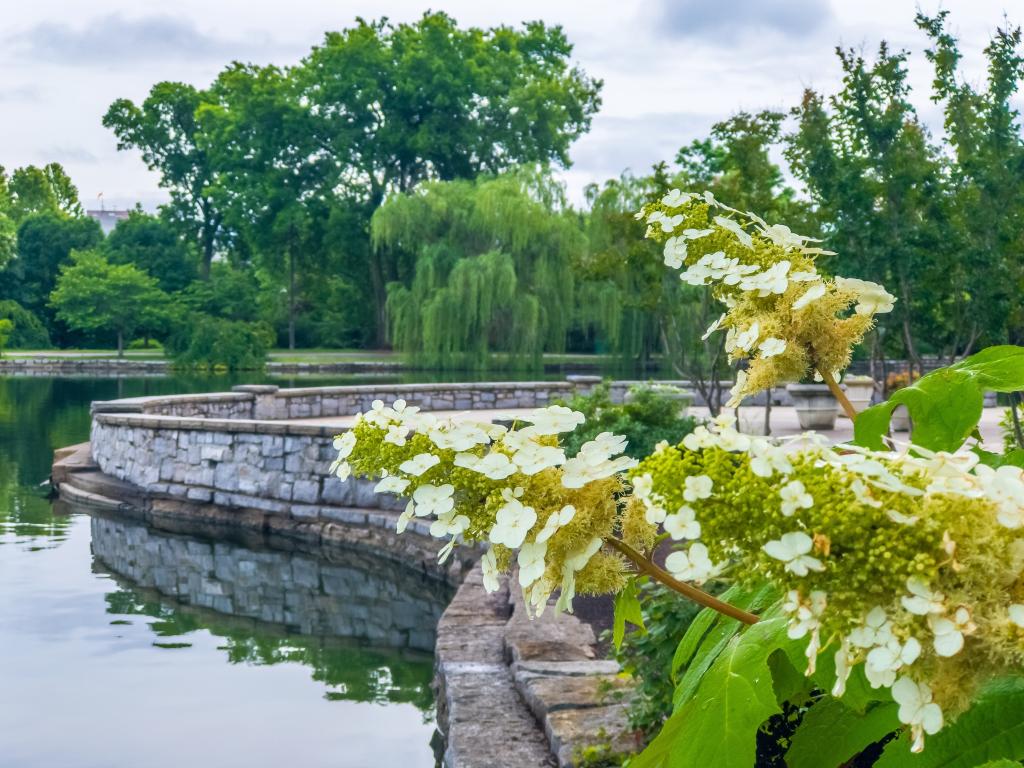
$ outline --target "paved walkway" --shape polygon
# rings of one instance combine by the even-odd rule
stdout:
[[[984,409],[980,425],[985,447],[991,450],[1002,450],[1002,430],[999,424],[1005,409],[997,407]],[[770,417],[771,435],[781,437],[801,434],[795,408],[777,406],[772,408]],[[433,412],[439,417],[467,418],[490,421],[510,417],[515,418],[529,413],[532,409],[505,409],[498,411],[439,411]],[[740,408],[741,431],[758,434],[764,423],[764,409],[760,407]],[[846,417],[839,417],[833,430],[819,432],[834,442],[846,442],[853,438],[853,425]],[[351,427],[355,416],[302,419],[302,423],[343,428]],[[689,412],[699,419],[709,419],[708,409],[703,407],[692,407]],[[896,433],[897,440],[907,440],[908,433]]]

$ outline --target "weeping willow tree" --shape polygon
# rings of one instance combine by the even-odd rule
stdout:
[[[562,352],[573,314],[574,268],[585,249],[585,238],[576,215],[567,206],[562,187],[542,173],[520,172],[499,177],[424,183],[408,194],[393,196],[374,213],[371,226],[373,248],[396,250],[407,277],[388,286],[387,312],[392,344],[419,364],[440,368],[478,368],[494,364],[527,367],[540,366],[543,352]]]

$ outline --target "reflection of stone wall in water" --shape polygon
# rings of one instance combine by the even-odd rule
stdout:
[[[163,533],[134,523],[100,517],[91,518],[93,552],[106,567],[144,588],[150,588],[180,601],[224,613],[279,624],[301,634],[365,639],[378,646],[433,651],[436,626],[448,599],[444,586],[419,574],[354,551],[338,551],[344,562],[333,562],[300,553],[250,549],[234,544],[208,541]]]

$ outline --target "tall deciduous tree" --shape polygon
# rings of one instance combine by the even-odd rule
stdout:
[[[836,49],[844,74],[842,90],[828,99],[808,89],[800,106],[793,110],[800,124],[789,140],[786,154],[795,173],[806,185],[826,226],[827,243],[840,255],[833,265],[844,274],[854,274],[886,285],[899,296],[896,311],[880,323],[880,328],[898,336],[912,365],[921,366],[917,335],[928,314],[930,269],[942,269],[950,246],[943,203],[943,165],[938,151],[909,101],[905,52],[893,52],[883,42],[873,63],[853,51]]]
[[[168,308],[169,298],[158,286],[155,278],[129,264],[113,265],[96,251],[75,251],[70,262],[63,265],[50,301],[59,318],[73,328],[86,331],[104,331],[116,334],[118,357],[123,356],[125,338],[140,330],[151,331],[161,324]]]
[[[987,343],[1024,343],[1024,310],[1019,299],[1024,291],[1024,165],[1024,143],[1019,112],[1012,103],[1024,77],[1020,27],[998,29],[985,50],[988,65],[985,89],[976,89],[958,72],[961,56],[956,40],[946,28],[947,11],[930,18],[919,12],[916,23],[929,37],[933,46],[925,53],[935,68],[932,99],[944,105],[944,127],[953,155],[949,176],[951,216],[956,224],[956,243],[959,255],[944,276],[963,288],[952,307],[957,311],[950,317],[955,351],[968,352],[976,341]]]
[[[413,24],[361,21],[350,29],[328,34],[295,71],[301,101],[308,106],[323,162],[331,172],[332,185],[349,189],[368,217],[389,194],[407,192],[423,180],[469,178],[481,173],[497,173],[517,164],[550,163],[568,165],[568,148],[588,128],[599,103],[600,84],[569,63],[572,49],[561,28],[534,22],[520,28],[462,29],[444,13],[429,13]],[[386,285],[398,277],[399,263],[389,259],[390,250],[368,250],[367,273],[376,310],[378,343],[384,342]]]
[[[198,138],[199,128],[196,118],[197,111],[204,98],[203,92],[186,83],[162,82],[153,87],[148,97],[139,106],[127,99],[119,99],[110,106],[103,119],[104,126],[113,130],[118,140],[118,149],[138,149],[147,167],[160,174],[160,184],[170,192],[171,200],[168,209],[169,216],[193,236],[201,255],[200,267],[202,276],[207,277],[222,233],[223,215],[213,201],[214,170]]]
[[[103,244],[103,253],[114,264],[132,264],[156,278],[161,289],[168,292],[179,291],[191,283],[197,276],[197,267],[194,249],[181,239],[177,229],[161,218],[135,210],[110,233]]]
[[[31,214],[21,222],[17,232],[17,254],[9,263],[0,280],[0,298],[12,299],[43,320],[53,335],[56,329],[47,301],[55,284],[60,266],[67,261],[72,250],[93,248],[103,240],[102,230],[95,220],[88,218],[74,218],[53,212]]]

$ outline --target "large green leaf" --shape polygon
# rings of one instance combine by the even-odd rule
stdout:
[[[916,755],[910,752],[908,738],[901,737],[888,744],[875,768],[974,768],[988,761],[1003,759],[1016,760],[1024,759],[1024,677],[1002,678],[987,686],[967,712],[933,736],[927,737],[924,750]]]
[[[677,648],[673,661],[672,673],[677,682],[674,697],[674,710],[682,705],[696,690],[704,674],[744,625],[737,620],[726,617],[716,611],[705,609],[692,622]],[[778,592],[772,584],[765,583],[752,587],[733,586],[722,595],[722,599],[737,607],[759,614],[778,600]],[[679,671],[684,664],[686,669],[679,676]]]
[[[627,583],[625,587],[615,596],[613,622],[613,641],[616,651],[620,650],[625,635],[626,623],[628,622],[636,626],[643,635],[647,633],[643,617],[638,588],[638,578],[632,578]]]
[[[690,768],[703,765],[718,768],[750,768],[755,762],[757,730],[764,721],[781,710],[774,693],[768,659],[774,651],[793,643],[786,635],[786,619],[782,617],[766,618],[732,638],[703,676],[697,689],[669,719],[662,731],[643,752],[631,762],[631,768]]]
[[[854,443],[873,449],[884,449],[883,437],[888,433],[892,412],[900,405],[907,406],[913,423],[912,439],[915,444],[934,450],[955,451],[974,432],[981,417],[985,391],[1006,392],[1024,390],[1024,347],[1006,345],[988,348],[954,365],[929,373],[910,386],[897,391],[885,402],[867,409],[857,416],[854,426]]]
[[[892,703],[875,705],[862,714],[849,709],[838,699],[826,697],[808,710],[794,736],[785,757],[787,768],[837,768],[870,745],[880,740],[901,726],[896,717],[896,705]]]

